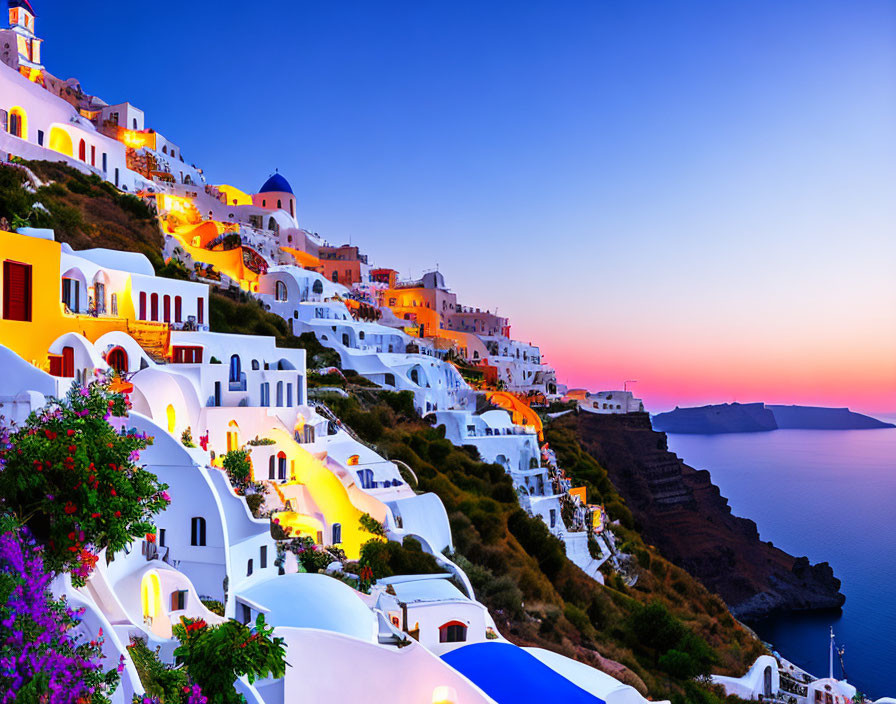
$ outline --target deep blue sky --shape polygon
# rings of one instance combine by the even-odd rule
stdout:
[[[60,77],[79,76],[85,88],[111,102],[128,100],[145,110],[148,124],[181,145],[188,159],[205,168],[210,181],[255,190],[276,166],[295,187],[301,223],[337,244],[350,239],[370,253],[373,261],[413,275],[438,264],[464,303],[495,308],[512,317],[518,335],[539,342],[570,384],[611,387],[633,377],[656,409],[680,401],[768,400],[828,402],[877,409],[896,409],[896,137],[896,4],[889,2],[672,1],[490,2],[175,2],[123,3],[35,0],[48,69]]]

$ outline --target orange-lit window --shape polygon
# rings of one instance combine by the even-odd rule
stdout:
[[[348,466],[357,466],[359,463],[359,459],[360,461],[359,455],[353,455],[348,458],[347,463]]]

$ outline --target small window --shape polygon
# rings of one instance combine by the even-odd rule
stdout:
[[[204,517],[193,517],[191,520],[191,546],[206,546],[206,521]]]
[[[178,590],[171,593],[171,612],[175,611],[184,610],[186,606],[186,602],[187,590]]]
[[[276,281],[276,301],[287,301],[287,289],[286,284],[282,281]]]
[[[267,568],[267,546],[260,546],[260,556],[259,565],[261,569]]]
[[[37,135],[38,146],[43,146],[44,142],[44,131],[42,130],[38,130]]]
[[[160,528],[158,532],[158,544],[161,548],[166,546],[166,529]]]
[[[467,626],[461,622],[455,621],[451,621],[441,626],[439,629],[440,638],[439,639],[440,643],[466,642],[467,638]]]
[[[247,576],[251,576],[253,573],[253,560],[249,559],[247,563]]]
[[[341,532],[341,524],[335,522],[332,527],[332,544],[335,545],[342,543]]]
[[[251,620],[251,609],[246,603],[240,603],[240,621],[244,624],[248,624]]]

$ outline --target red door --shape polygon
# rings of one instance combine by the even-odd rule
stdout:
[[[74,377],[74,362],[73,347],[64,347],[62,355],[62,377]]]
[[[147,301],[145,292],[140,292],[140,310],[139,319],[146,320],[146,305]]]

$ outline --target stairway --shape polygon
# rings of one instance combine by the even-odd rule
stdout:
[[[139,344],[146,354],[158,364],[167,364],[170,346],[170,328],[168,324],[148,321],[129,321],[127,323],[127,333]]]

